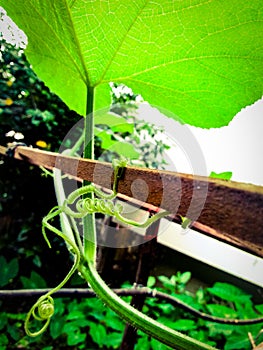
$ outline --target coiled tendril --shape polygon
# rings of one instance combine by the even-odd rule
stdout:
[[[53,298],[49,295],[50,296],[43,295],[45,296],[41,296],[38,300],[32,307],[28,313],[25,322],[25,330],[28,336],[35,337],[39,335],[45,331],[49,324],[52,316],[53,316],[54,312],[54,302]],[[36,320],[41,321],[45,321],[45,323],[40,330],[35,332],[31,332],[29,328],[29,324],[31,316]]]
[[[54,313],[54,301],[51,295],[57,291],[62,288],[79,266],[80,261],[81,257],[80,252],[78,248],[75,243],[71,240],[59,230],[48,222],[63,211],[59,207],[55,207],[43,218],[42,225],[42,232],[45,239],[49,247],[52,247],[46,235],[46,228],[59,236],[64,239],[67,244],[69,245],[74,256],[74,263],[70,270],[66,276],[59,285],[54,288],[38,299],[36,303],[32,306],[27,315],[24,326],[26,334],[32,337],[35,337],[43,333],[47,328]],[[30,330],[30,326],[31,318],[32,318],[38,321],[45,322],[43,326],[37,331],[33,332]]]
[[[124,217],[122,214],[123,210],[123,206],[118,203],[114,203],[112,200],[116,198],[116,194],[107,195],[91,184],[92,185],[85,186],[72,192],[64,203],[62,210],[68,215],[74,218],[82,218],[89,214],[95,213],[99,213],[117,218],[121,222],[125,224],[134,226],[139,227],[147,227],[155,221],[169,214],[169,212],[165,211],[160,212],[142,222],[138,222]],[[82,196],[88,193],[93,193],[101,198],[82,198]],[[75,211],[69,207],[75,203]]]
[[[78,267],[80,270],[80,263],[83,250],[79,237],[79,233],[75,221],[75,219],[84,217],[89,214],[98,213],[115,217],[124,224],[140,227],[146,227],[150,225],[155,221],[169,214],[167,211],[162,211],[147,219],[142,223],[128,219],[122,216],[123,207],[121,204],[113,202],[117,195],[116,189],[121,170],[127,165],[127,160],[121,159],[113,162],[114,176],[113,188],[112,193],[107,194],[97,188],[92,184],[83,187],[72,192],[64,202],[62,206],[56,206],[42,219],[42,233],[49,247],[51,246],[46,234],[47,229],[64,239],[74,256],[74,263],[67,275],[60,284],[44,295],[40,297],[37,301],[31,308],[27,315],[25,322],[25,330],[28,335],[34,337],[43,333],[47,328],[54,313],[54,301],[51,295],[63,287]],[[75,232],[75,236],[69,237],[50,223],[56,216],[67,214],[70,218]],[[32,317],[37,321],[45,322],[40,330],[33,332],[28,328]],[[82,198],[89,193],[93,193],[97,198]],[[75,204],[75,211],[70,207]],[[74,241],[76,240],[78,245]]]

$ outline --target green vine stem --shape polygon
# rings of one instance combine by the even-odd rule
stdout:
[[[99,298],[122,318],[133,326],[141,330],[165,344],[174,348],[191,350],[204,349],[213,349],[213,348],[196,340],[184,335],[165,326],[140,312],[125,302],[112,291],[100,277],[96,269],[96,241],[95,218],[94,214],[88,214],[83,218],[84,240],[84,258],[86,262],[86,265],[81,264],[79,267],[80,272],[90,285]],[[93,159],[94,155],[93,150],[93,109],[94,91],[91,87],[88,91],[87,114],[84,133],[86,138],[84,157],[87,158]]]
[[[84,158],[94,159],[94,115],[93,111],[94,101],[94,88],[90,87],[87,90],[87,97],[86,116],[84,126]],[[96,259],[96,233],[95,218],[95,214],[92,213],[87,215],[82,219],[83,227],[83,243],[84,255],[88,260],[95,261]],[[82,197],[93,199],[93,193],[87,193]],[[91,183],[84,180],[83,186],[89,185]]]
[[[115,294],[106,284],[101,278],[96,270],[94,263],[90,262],[87,263],[87,267],[84,266],[80,267],[81,274],[88,282],[98,297],[109,307],[114,311],[123,319],[136,328],[141,330],[150,336],[175,349],[190,350],[199,350],[204,349],[211,350],[216,349],[212,347],[180,333],[167,327],[160,323],[145,315],[128,304]]]
[[[64,190],[63,185],[61,170],[55,168],[53,171],[54,185],[57,202],[60,208],[63,204],[66,198]],[[60,214],[60,221],[62,232],[72,241],[74,241],[74,237],[69,220],[66,214],[62,212]]]
[[[81,253],[83,253],[83,248],[75,221],[71,219],[71,217],[66,215],[62,210],[59,215],[60,217],[60,223],[62,231],[69,239],[71,241],[77,244]],[[62,207],[66,199],[63,183],[63,178],[62,173],[60,169],[55,168],[53,171],[54,185],[58,206]],[[75,155],[76,151],[80,146],[84,139],[84,133],[82,135],[73,148],[69,150],[64,150],[63,154],[71,155]],[[68,245],[69,251],[70,249],[70,245]],[[76,233],[74,236],[74,232]]]

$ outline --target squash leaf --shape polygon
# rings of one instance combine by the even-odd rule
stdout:
[[[261,98],[263,89],[263,0],[182,0],[178,1],[114,0],[101,1],[65,0],[2,0],[2,6],[28,37],[27,56],[37,74],[51,90],[61,97],[70,108],[85,116],[87,87],[96,88],[96,109],[108,106],[110,102],[109,85],[111,81],[126,84],[150,103],[166,111],[169,116],[188,124],[207,128],[227,125],[236,113],[246,106]]]

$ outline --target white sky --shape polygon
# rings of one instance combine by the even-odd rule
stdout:
[[[166,133],[170,140],[176,144],[176,147],[169,150],[168,155],[172,164],[166,169],[187,173],[192,173],[198,175],[209,175],[211,171],[218,172],[233,171],[232,180],[263,185],[263,167],[262,163],[263,139],[263,98],[252,105],[241,110],[233,119],[228,126],[216,129],[203,129],[190,126],[183,126],[175,121],[160,114],[157,110],[153,110],[149,113],[149,107],[144,105],[140,106],[141,116],[144,120],[157,124],[165,127]]]
[[[229,125],[219,129],[205,130],[191,127],[192,132],[196,137],[203,152],[205,157],[208,170],[217,172],[232,171],[232,180],[244,182],[248,182],[263,185],[263,168],[262,164],[263,138],[263,100],[259,100],[254,104],[244,109],[236,115]]]
[[[27,38],[23,31],[18,28],[18,27],[9,16],[7,16],[6,12],[0,5],[0,31],[3,35],[6,41],[14,45],[16,45],[22,48],[25,48],[27,44]]]

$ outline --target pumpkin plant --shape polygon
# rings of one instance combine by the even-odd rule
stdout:
[[[39,1],[3,0],[2,4],[12,18],[28,37],[27,56],[38,76],[73,110],[85,118],[84,129],[84,157],[94,159],[94,111],[110,105],[110,82],[122,83],[143,94],[144,99],[166,111],[169,116],[184,123],[206,128],[220,127],[228,124],[235,114],[242,108],[261,98],[263,89],[263,55],[262,44],[263,22],[263,1],[235,0],[230,2],[226,0],[162,1],[131,0],[128,4],[125,0],[92,1],[74,0],[43,0]],[[84,183],[83,188],[72,194],[67,200],[60,185],[60,175],[58,171],[55,175],[55,183],[58,199],[58,206],[50,211],[43,221],[43,232],[46,238],[46,228],[63,238],[74,256],[74,264],[67,277],[49,294],[40,298],[30,311],[26,321],[26,329],[29,334],[30,315],[45,322],[42,331],[48,326],[54,307],[51,294],[63,285],[77,268],[104,303],[111,308],[132,325],[167,345],[181,349],[211,349],[211,347],[164,326],[136,310],[114,294],[97,273],[95,263],[96,245],[95,216],[105,201],[115,197],[115,189],[106,199],[90,184]],[[69,220],[75,217],[82,219],[83,238],[73,223],[73,230]],[[115,166],[115,187],[124,164],[118,162]],[[54,227],[50,222],[56,215],[60,215],[61,229]],[[77,212],[71,211],[66,205],[76,200]],[[94,193],[100,196],[100,201],[95,202]],[[91,203],[95,209],[89,210]],[[114,215],[121,213],[117,210]]]

